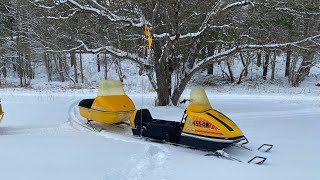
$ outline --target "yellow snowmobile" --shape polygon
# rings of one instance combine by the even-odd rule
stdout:
[[[246,139],[243,133],[235,123],[226,116],[218,111],[212,108],[205,92],[202,88],[192,89],[190,96],[190,104],[187,108],[181,122],[153,119],[148,109],[143,109],[135,111],[130,119],[131,128],[134,135],[146,137],[158,140],[162,140],[173,143],[179,144],[198,149],[214,152]]]
[[[79,102],[78,107],[79,105],[80,115],[86,118],[90,121],[94,121],[107,124],[114,124],[123,122],[129,120],[131,115],[135,110],[135,106],[130,98],[125,94],[121,81],[115,80],[104,80],[99,83],[98,96],[94,99],[85,99]]]

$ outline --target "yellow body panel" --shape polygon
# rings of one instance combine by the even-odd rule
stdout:
[[[187,116],[183,131],[184,132],[197,135],[201,135],[211,137],[227,139],[230,139],[243,136],[243,135],[242,131],[238,128],[236,124],[234,123],[228,118],[217,111],[213,109],[200,113],[194,113],[190,111],[187,111]],[[208,113],[214,116],[214,117],[211,116],[207,114]]]
[[[212,108],[210,103],[205,92],[203,88],[198,88],[191,91],[190,96],[190,104],[186,111],[186,117],[185,124],[182,131],[191,134],[206,136],[213,137],[217,138],[230,139],[243,136],[242,132],[234,122],[227,117],[221,113],[213,109]]]
[[[112,124],[121,122],[126,121],[130,119],[131,115],[135,110],[135,107],[132,101],[128,96],[124,95],[118,95],[114,96],[98,96],[94,101],[91,108],[89,108],[79,107],[81,116],[82,116],[90,120],[108,124]]]
[[[108,124],[112,124],[121,122],[126,121],[130,119],[131,115],[135,110],[135,106],[130,98],[125,94],[121,81],[117,80],[104,80],[99,83],[98,96],[94,100],[91,106],[91,108],[79,106],[80,115],[90,120]]]
[[[135,111],[122,111],[124,112],[116,111],[100,111],[98,110],[81,107],[80,108],[80,112],[81,116],[85,117],[90,120],[93,120],[97,122],[108,124],[112,124],[121,122],[126,121],[131,117],[131,114]]]
[[[104,111],[134,111],[135,109],[135,107],[131,99],[126,95],[116,95],[112,96],[100,96],[96,97],[93,103],[91,108],[94,109]]]

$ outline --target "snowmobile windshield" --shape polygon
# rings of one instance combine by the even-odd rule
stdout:
[[[126,95],[123,88],[121,81],[117,80],[104,80],[100,82],[98,92],[98,96],[109,96],[122,95]]]
[[[197,89],[193,89],[190,94],[190,101],[189,110],[193,112],[203,112],[212,109],[211,105],[205,92],[203,88],[195,88]]]

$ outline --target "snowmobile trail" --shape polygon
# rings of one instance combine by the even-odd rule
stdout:
[[[137,179],[146,179],[146,177],[159,177],[159,179],[166,179],[167,166],[166,165],[170,151],[169,149],[159,144],[154,143],[146,141],[142,141],[140,138],[136,138],[132,136],[131,128],[127,124],[115,125],[109,125],[97,123],[93,123],[92,126],[88,126],[85,119],[79,116],[79,111],[77,105],[79,101],[75,100],[71,105],[69,109],[69,124],[74,128],[80,131],[91,133],[96,135],[101,136],[107,139],[121,141],[128,143],[140,144],[144,147],[144,151],[137,154],[133,154],[129,160],[126,163],[123,168],[119,169],[108,170],[105,176],[105,179],[121,179],[126,180]],[[101,132],[99,128],[103,128]]]
[[[35,135],[48,136],[54,136],[65,132],[66,133],[71,132],[69,131],[74,131],[74,129],[70,128],[71,127],[65,124],[62,124],[57,127],[2,127],[0,133],[1,136],[11,136],[20,135],[31,136]]]
[[[143,152],[134,155],[127,161],[122,170],[109,170],[104,179],[111,180],[115,179],[126,180],[151,179],[155,177],[158,179],[167,179],[168,166],[166,164],[168,160],[168,153],[169,153],[166,149],[162,149],[156,146],[152,145],[148,145],[144,147]]]

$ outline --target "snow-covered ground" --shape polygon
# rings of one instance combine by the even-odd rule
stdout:
[[[316,95],[266,95],[216,94],[209,90],[208,95],[213,107],[223,112],[238,124],[250,141],[250,147],[256,147],[263,143],[270,143],[275,145],[269,154],[257,151],[251,152],[235,148],[226,150],[231,154],[236,156],[243,160],[247,160],[254,155],[261,155],[268,158],[265,164],[260,166],[204,156],[204,152],[169,145],[147,142],[131,136],[129,130],[110,126],[107,131],[96,133],[80,126],[76,123],[83,120],[78,113],[77,103],[82,99],[96,96],[96,90],[73,90],[66,91],[58,90],[46,91],[7,89],[1,89],[0,94],[5,115],[0,127],[0,179],[18,180],[22,179],[43,180],[69,180],[73,179],[80,180],[153,179],[217,179],[221,178],[256,179],[317,179],[319,175],[319,160],[320,144],[317,133],[320,127],[320,97]],[[151,93],[143,94],[131,94],[130,96],[138,108],[150,108],[152,115],[156,118],[168,119],[179,121],[186,105],[178,107],[154,107],[155,95]],[[188,89],[184,95],[188,95]]]
[[[130,129],[124,127],[106,126],[106,131],[98,133],[88,130],[78,124],[84,120],[79,114],[77,104],[81,99],[96,97],[98,83],[104,76],[103,71],[97,73],[95,56],[87,55],[84,60],[85,83],[75,85],[68,81],[63,83],[59,82],[57,74],[53,82],[48,82],[42,67],[35,68],[36,79],[32,80],[31,87],[27,88],[12,88],[0,89],[0,96],[5,113],[5,117],[0,125],[0,178],[14,180],[27,179],[38,180],[69,180],[73,179],[82,180],[152,179],[156,180],[173,179],[212,179],[216,178],[263,179],[315,179],[319,176],[318,169],[320,144],[317,138],[317,132],[320,127],[320,88],[314,85],[319,82],[320,67],[314,67],[306,81],[298,88],[292,88],[283,76],[284,60],[279,59],[276,69],[276,77],[274,81],[269,80],[265,81],[261,80],[261,68],[250,66],[248,79],[240,85],[234,84],[228,84],[222,79],[220,66],[215,66],[214,76],[207,76],[200,72],[196,74],[181,97],[188,98],[191,87],[205,87],[213,107],[224,113],[238,124],[250,141],[250,147],[256,148],[263,143],[275,144],[270,154],[257,151],[252,152],[234,148],[230,148],[225,151],[245,161],[256,155],[264,156],[268,158],[265,164],[261,166],[204,156],[204,152],[162,144],[147,142],[132,136]],[[122,66],[125,77],[123,86],[133,100],[137,108],[149,108],[155,118],[179,121],[187,105],[160,107],[154,107],[156,95],[146,77],[138,76],[138,68],[132,63],[124,62]],[[6,87],[16,87],[18,79],[13,72],[2,84]],[[113,66],[108,73],[108,79],[119,79]],[[234,75],[238,76],[242,68],[235,68]],[[241,67],[238,62],[232,65],[236,67]]]

